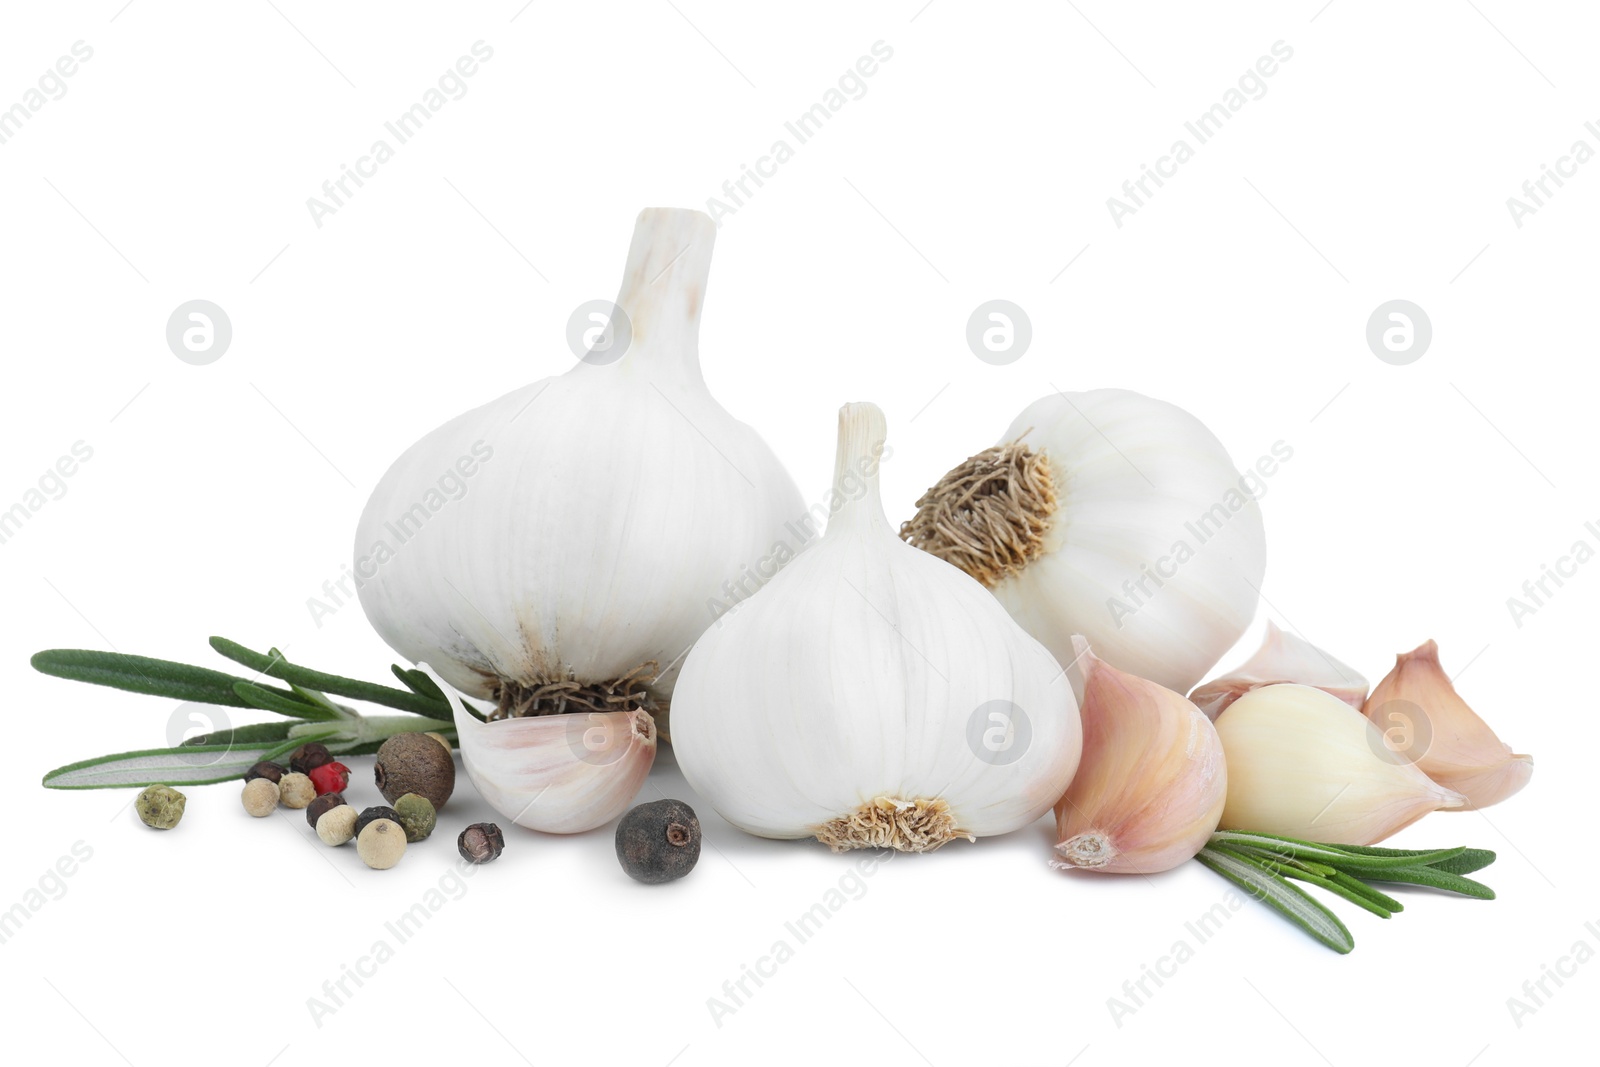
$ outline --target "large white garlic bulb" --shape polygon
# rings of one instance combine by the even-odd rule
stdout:
[[[1025,633],[981,586],[952,566],[899,542],[881,507],[876,473],[886,434],[882,412],[868,403],[842,408],[832,516],[822,540],[702,636],[686,660],[673,703],[673,745],[688,782],[728,821],[753,834],[776,838],[817,837],[837,850],[874,846],[924,852],[956,838],[1004,833],[1026,825],[1051,808],[1075,773],[1081,746],[1081,726],[1069,678],[1044,647]]]
[[[901,527],[902,538],[962,568],[989,587],[1022,626],[1064,662],[1072,660],[1072,636],[1082,633],[1107,663],[1180,693],[1188,692],[1245,631],[1254,615],[1265,565],[1265,542],[1256,479],[1243,478],[1216,437],[1195,417],[1171,404],[1122,389],[1053,394],[1030,405],[1012,422],[999,443],[954,469],[918,501],[918,513]]]
[[[429,663],[453,686],[472,696],[499,700],[506,714],[638,706],[629,693],[667,698],[682,656],[727,601],[741,576],[773,569],[800,548],[785,525],[806,513],[795,484],[754,429],[734,419],[709,395],[699,368],[697,336],[715,233],[713,220],[696,210],[646,209],[638,218],[617,303],[632,330],[624,352],[594,350],[565,373],[529,385],[448,421],[409,448],[386,473],[367,503],[355,540],[361,603],[376,630],[400,655]],[[611,343],[621,348],[625,331],[614,323]]]

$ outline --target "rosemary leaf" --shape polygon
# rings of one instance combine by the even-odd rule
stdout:
[[[1495,893],[1490,887],[1474,880],[1429,866],[1393,868],[1378,872],[1366,872],[1364,878],[1374,881],[1414,884],[1484,900],[1495,899]]]
[[[154,658],[94,650],[52,649],[39,652],[32,657],[32,666],[42,673],[66,679],[179,700],[233,707],[250,707],[235,691],[235,684],[249,680],[210,669]],[[263,687],[280,697],[291,698],[292,694],[286,691]]]
[[[1214,844],[1202,849],[1195,857],[1201,863],[1269,905],[1324,945],[1342,954],[1350,952],[1355,943],[1347,928],[1332,912],[1289,882],[1223,846]]]
[[[240,681],[233,686],[234,691],[241,699],[244,705],[303,720],[331,721],[338,717],[320,705],[278,695],[279,691],[260,686],[246,681]]]
[[[1456,856],[1428,863],[1433,868],[1460,875],[1469,874],[1493,864],[1498,856],[1492,850],[1465,848]],[[1366,855],[1383,856],[1406,856],[1415,857],[1429,855],[1429,851],[1391,849],[1374,846],[1340,846],[1341,849]]]
[[[1274,835],[1233,831],[1218,831],[1211,837],[1213,842],[1230,846],[1240,846],[1316,862],[1351,872],[1363,872],[1426,865],[1460,856],[1467,851],[1464,847],[1418,852],[1408,852],[1396,855],[1375,855],[1348,850],[1343,846],[1308,842]]]
[[[1366,894],[1335,878],[1327,877],[1291,867],[1286,867],[1280,871],[1284,877],[1297,879],[1318,886],[1359,906],[1385,919],[1391,917],[1392,911],[1373,900]],[[1348,879],[1364,889],[1359,881]]]
[[[237,643],[221,637],[212,637],[209,642],[218,653],[261,673],[278,678],[295,686],[378,704],[398,710],[435,718],[450,718],[448,704],[422,696],[418,693],[317,671],[290,663],[281,657],[255,652]]]
[[[257,761],[274,759],[289,752],[301,742],[297,739],[276,742],[249,744],[184,745],[173,748],[147,750],[114,754],[72,764],[55,769],[44,776],[43,785],[49,788],[66,789],[88,789],[143,786],[162,784],[177,786],[211,784],[240,778]]]

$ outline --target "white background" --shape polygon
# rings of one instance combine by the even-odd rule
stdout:
[[[1504,3],[1151,5],[805,4],[786,10],[694,0],[625,4],[339,5],[104,0],[5,10],[0,38],[0,108],[16,102],[79,39],[95,54],[0,151],[5,395],[0,507],[10,507],[80,439],[94,455],[0,552],[11,773],[0,909],[19,902],[78,841],[93,854],[0,950],[7,1043],[91,1063],[362,1063],[387,1054],[484,1062],[1106,1064],[1236,1052],[1281,1063],[1524,1063],[1567,1059],[1600,988],[1600,963],[1585,964],[1518,1026],[1506,1003],[1582,940],[1600,950],[1590,820],[1597,738],[1591,661],[1600,563],[1588,564],[1519,628],[1505,603],[1600,520],[1592,463],[1594,244],[1600,163],[1587,165],[1518,229],[1505,202],[1600,119],[1592,10]],[[132,791],[44,793],[45,769],[107,751],[163,745],[171,703],[36,676],[26,658],[41,647],[111,648],[225,666],[204,644],[213,632],[349,674],[380,678],[393,658],[353,605],[316,625],[305,604],[347,561],[364,496],[396,454],[446,417],[571,364],[563,326],[580,301],[614,296],[636,211],[654,204],[702,208],[881,39],[894,57],[720,229],[701,341],[706,380],[729,411],[759,427],[812,501],[826,489],[838,404],[868,398],[887,410],[895,455],[882,474],[889,515],[903,519],[920,491],[1051,388],[1129,387],[1182,404],[1213,427],[1242,466],[1283,440],[1295,449],[1265,497],[1268,603],[1226,666],[1253,649],[1269,616],[1378,679],[1397,653],[1433,636],[1467,698],[1539,766],[1527,792],[1486,813],[1431,816],[1394,843],[1492,847],[1494,904],[1416,892],[1387,924],[1340,903],[1358,948],[1339,958],[1251,903],[1119,1027],[1106,1006],[1228,889],[1194,863],[1153,880],[1072,877],[1046,869],[1051,826],[893,861],[720,1027],[706,1006],[852,867],[816,845],[745,838],[699,804],[709,848],[690,879],[652,890],[621,875],[607,829],[565,840],[523,833],[319,1028],[306,1005],[450,871],[456,828],[491,814],[464,782],[439,836],[387,873],[317,845],[299,815],[249,821],[232,786],[194,788],[178,832],[146,832],[127,807]],[[480,39],[495,51],[467,87],[320,229],[305,204]],[[1105,203],[1281,39],[1294,58],[1121,229]],[[1408,367],[1380,363],[1363,340],[1371,310],[1395,297],[1418,302],[1434,323],[1432,348]],[[1028,310],[1034,345],[1009,367],[980,363],[963,340],[971,309],[998,296]],[[214,365],[180,363],[163,338],[171,310],[198,297],[226,308],[235,339]],[[647,787],[697,803],[665,756]]]

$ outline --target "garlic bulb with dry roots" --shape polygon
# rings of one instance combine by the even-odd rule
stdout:
[[[1056,807],[1059,859],[1052,865],[1113,873],[1149,874],[1169,870],[1194,857],[1218,826],[1227,793],[1227,773],[1221,742],[1210,720],[1192,703],[1179,694],[1112,667],[1095,657],[1081,636],[1074,638],[1076,668],[1082,670],[1084,695],[1081,706],[1083,745],[1080,769]]]
[[[713,220],[696,210],[648,209],[639,216],[610,332],[566,373],[526,386],[443,424],[407,450],[385,474],[366,506],[358,528],[356,574],[363,608],[382,638],[411,661],[429,661],[450,684],[471,696],[497,701],[496,717],[654,709],[669,697],[681,657],[748,573],[770,574],[799,549],[784,525],[806,514],[796,486],[756,431],[732,418],[708,393],[698,363],[697,333],[715,234]]]
[[[1018,622],[1064,662],[1071,659],[1071,636],[1082,633],[1108,663],[1174,691],[1187,692],[1241,636],[1254,615],[1265,564],[1264,532],[1257,498],[1266,488],[1254,471],[1242,477],[1218,440],[1198,419],[1173,405],[1122,389],[1046,396],[1023,411],[996,444],[953,469],[918,501],[918,512],[900,530],[906,541],[958,566],[990,588]],[[1281,442],[1275,448],[1282,460],[1293,453]]]
[[[1533,769],[1533,757],[1514,753],[1459,695],[1441,666],[1436,643],[1431,639],[1417,649],[1397,656],[1396,665],[1365,702],[1364,713],[1382,731],[1392,750],[1413,761],[1430,778],[1465,795],[1468,809],[1484,808],[1509,797],[1529,783]]]
[[[1250,690],[1277,683],[1298,683],[1324,690],[1357,709],[1362,707],[1368,691],[1368,683],[1359,673],[1299,636],[1285,632],[1269,619],[1263,644],[1246,662],[1194,690],[1189,697],[1207,716],[1213,720],[1235,700]]]
[[[515,717],[485,722],[471,713],[451,687],[425,664],[421,666],[438,684],[452,705],[463,764],[478,791],[495,810],[522,827],[552,833],[576,833],[602,826],[626,812],[648,775],[658,748],[654,720],[644,709]]]
[[[981,586],[954,567],[898,541],[879,500],[878,463],[887,437],[882,412],[868,403],[841,409],[832,516],[821,540],[701,636],[686,661],[673,699],[673,749],[688,783],[728,821],[753,834],[775,838],[816,837],[837,851],[864,846],[927,852],[952,840],[1006,833],[1038,819],[1061,796],[1078,763],[1082,735],[1070,680],[1044,647],[1025,633]]]
[[[1376,728],[1359,712],[1327,692],[1304,685],[1278,684],[1252,690],[1231,704],[1215,721],[1228,766],[1227,800],[1220,824],[1223,829],[1267,833],[1334,844],[1370,845],[1385,839],[1433,810],[1463,806],[1464,796],[1429,779],[1420,769],[1390,752]]]

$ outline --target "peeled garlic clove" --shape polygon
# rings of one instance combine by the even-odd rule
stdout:
[[[575,833],[599,827],[625,813],[647,777],[656,753],[657,743],[653,718],[643,709],[609,712],[581,712],[481,721],[467,711],[452,689],[426,665],[421,665],[451,700],[463,763],[477,791],[498,812],[525,828],[553,833]]]
[[[1263,832],[1328,843],[1370,845],[1388,837],[1434,809],[1463,807],[1466,797],[1429,779],[1418,767],[1393,755],[1378,730],[1362,714],[1327,692],[1300,684],[1275,684],[1250,691],[1230,705],[1215,722],[1228,766],[1227,800],[1220,824],[1223,829]]]
[[[1431,639],[1413,651],[1398,655],[1396,665],[1375,689],[1362,710],[1403,757],[1410,758],[1432,779],[1465,795],[1468,809],[1484,808],[1512,796],[1529,782],[1533,769],[1532,756],[1515,754],[1457,693],[1439,661],[1437,644]]]
[[[1369,685],[1362,675],[1299,636],[1285,632],[1269,619],[1262,647],[1244,663],[1223,675],[1195,689],[1190,698],[1212,721],[1237,698],[1252,689],[1275,683],[1298,683],[1324,690],[1359,710],[1367,695]]]
[[[1150,874],[1171,869],[1195,856],[1217,827],[1227,795],[1227,773],[1221,742],[1212,723],[1187,699],[1156,684],[1112,668],[1091,653],[1082,636],[1073,638],[1077,664],[1084,674],[1081,712],[1084,740],[1080,769],[1056,807],[1059,860],[1052,865],[1118,873]]]
[[[1245,631],[1255,614],[1265,563],[1265,537],[1258,497],[1266,488],[1254,469],[1242,476],[1218,438],[1195,416],[1169,403],[1119,388],[1049,395],[1025,408],[996,444],[955,467],[917,501],[917,512],[899,531],[906,541],[963,569],[990,589],[1022,627],[1065,663],[1072,657],[1071,636],[1083,634],[1109,663],[1180,693],[1189,691]],[[1294,454],[1281,442],[1273,450],[1280,460]]]

